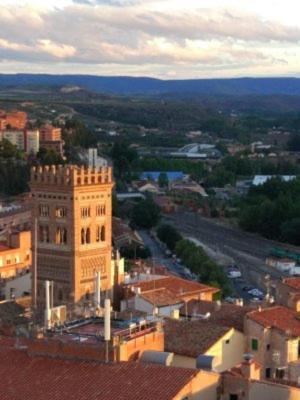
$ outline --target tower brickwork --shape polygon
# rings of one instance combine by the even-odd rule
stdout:
[[[33,251],[37,250],[36,276],[33,272],[33,297],[36,292],[36,301],[38,305],[43,303],[44,295],[44,280],[54,281],[53,292],[54,305],[66,303],[77,303],[89,297],[95,288],[95,272],[101,270],[101,290],[109,293],[112,289],[111,274],[111,240],[112,194],[113,180],[111,167],[94,169],[69,165],[67,166],[54,166],[34,167],[31,172],[30,188],[31,188],[33,240]]]

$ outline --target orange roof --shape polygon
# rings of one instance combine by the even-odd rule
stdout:
[[[189,321],[168,319],[164,325],[165,339],[165,350],[171,352],[181,355],[195,358],[202,354],[204,354],[232,328],[224,327],[212,323],[209,321]]]
[[[142,293],[140,296],[150,303],[155,305],[159,307],[175,304],[182,304],[182,300],[179,298],[174,297],[174,294],[170,291],[167,289],[162,288],[151,291]]]
[[[277,306],[265,309],[258,311],[260,310],[253,311],[247,314],[248,318],[267,328],[274,328],[279,330],[284,333],[288,336],[295,337],[300,337],[300,322],[297,312],[285,307],[281,306]]]
[[[0,251],[6,251],[12,249],[5,244],[7,243],[1,242],[0,242]]]
[[[244,318],[246,314],[255,309],[250,306],[240,306],[233,304],[225,303],[221,303],[220,305],[215,302],[200,300],[190,300],[187,304],[181,307],[180,312],[181,315],[185,316],[187,311],[187,315],[191,317],[196,314],[203,314],[210,313],[210,321],[216,324],[223,326],[232,327],[242,332],[243,332],[244,328]]]
[[[155,279],[151,280],[137,282],[128,286],[134,286],[140,288],[142,293],[159,289],[163,288],[169,291],[174,296],[180,298],[184,297],[186,295],[195,293],[208,292],[216,293],[219,292],[219,289],[193,281],[187,280],[173,276],[167,276],[159,279]]]
[[[242,371],[242,365],[245,364],[252,364],[254,365],[256,370],[262,369],[261,364],[254,360],[252,360],[248,362],[244,362],[230,369],[223,372],[222,375],[229,375],[237,377],[244,377],[244,375]]]
[[[300,290],[300,277],[293,277],[289,278],[285,278],[283,281],[283,283],[292,288],[298,290]]]
[[[167,367],[159,365],[133,362],[106,364],[42,357],[29,357],[26,352],[4,345],[0,344],[0,355],[1,359],[0,368],[0,400],[20,399],[25,400],[64,400],[68,399],[93,400],[122,400],[129,399],[152,400],[170,400],[176,398],[178,394],[192,379],[198,375],[199,371],[192,369]]]

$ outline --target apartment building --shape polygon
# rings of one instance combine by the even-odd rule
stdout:
[[[0,141],[4,139],[8,140],[12,144],[17,147],[18,150],[23,151],[28,154],[36,154],[39,150],[40,145],[39,134],[39,130],[4,130],[0,132]]]
[[[0,242],[0,278],[5,279],[14,277],[23,272],[31,266],[31,231],[24,231],[22,232],[17,232],[9,234],[6,242]]]
[[[262,365],[263,378],[274,378],[287,379],[291,381],[297,381],[300,374],[300,321],[298,317],[298,313],[291,309],[281,306],[275,306],[269,308],[256,310],[247,314],[245,321],[246,351],[252,354],[257,362]]]
[[[275,290],[276,297],[276,301],[283,306],[288,307],[298,312],[300,311],[300,277],[292,277],[290,278],[285,278],[281,281],[276,284],[276,292]]]

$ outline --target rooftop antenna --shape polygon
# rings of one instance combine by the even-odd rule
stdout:
[[[105,299],[105,305],[104,324],[104,337],[106,344],[106,363],[110,362],[109,361],[109,342],[111,338],[111,303],[109,298]]]

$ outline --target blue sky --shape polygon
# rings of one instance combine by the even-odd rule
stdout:
[[[296,0],[183,0],[50,0],[46,2],[42,0],[0,0],[0,72],[86,73],[91,74],[110,75],[152,76],[166,79],[247,76],[300,76],[300,2]]]

